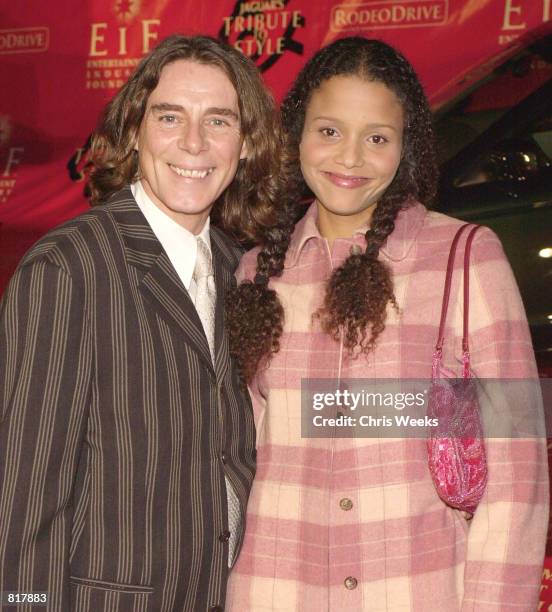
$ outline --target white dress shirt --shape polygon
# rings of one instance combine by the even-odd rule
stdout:
[[[197,255],[197,236],[177,223],[155,205],[142,186],[141,181],[137,181],[131,185],[131,191],[139,207],[169,258],[179,277],[194,303],[197,289],[193,276]],[[208,217],[199,235],[205,242],[211,252],[210,233],[209,235],[210,221]]]

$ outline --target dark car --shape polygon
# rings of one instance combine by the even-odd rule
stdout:
[[[497,233],[501,240],[518,282],[529,320],[540,373],[544,376],[552,376],[552,34],[527,47],[520,53],[495,70],[487,79],[461,98],[436,114],[436,127],[441,157],[441,181],[437,210],[468,221],[487,225]]]

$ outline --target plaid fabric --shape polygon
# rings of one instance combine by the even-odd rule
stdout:
[[[282,277],[270,280],[286,311],[281,348],[266,370],[260,373],[251,388],[257,427],[257,473],[249,502],[245,542],[228,584],[227,610],[237,611],[287,610],[344,612],[349,611],[534,611],[537,605],[548,514],[546,446],[544,440],[487,440],[489,482],[484,498],[471,522],[437,497],[428,471],[425,439],[301,439],[300,396],[301,378],[429,378],[438,327],[447,258],[451,242],[460,222],[417,205],[399,213],[395,228],[379,255],[392,271],[399,312],[389,306],[386,327],[373,354],[354,361],[311,320],[320,304],[328,274],[348,256],[352,244],[364,245],[363,229],[349,239],[336,239],[331,250],[316,228],[316,206],[312,206],[296,227]],[[473,244],[470,277],[470,335],[473,372],[479,377],[536,378],[535,361],[520,296],[498,239],[489,229],[481,229]],[[461,258],[457,256],[444,351],[445,366],[461,375]],[[256,249],[242,258],[238,279],[254,277]]]

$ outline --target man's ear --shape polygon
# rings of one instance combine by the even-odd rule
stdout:
[[[140,129],[136,129],[134,134],[133,143],[132,147],[134,151],[139,151],[139,141]]]
[[[246,159],[248,156],[248,150],[247,141],[244,137],[243,141],[240,154],[240,160]]]

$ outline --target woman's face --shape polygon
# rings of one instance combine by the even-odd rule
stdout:
[[[307,184],[315,195],[318,204],[320,232],[327,237],[338,237],[350,235],[360,226],[368,224],[375,206],[394,178],[401,159],[404,117],[402,106],[393,92],[381,82],[368,81],[357,76],[337,76],[324,81],[312,95],[306,111],[305,123],[300,144],[300,159],[302,172]]]

